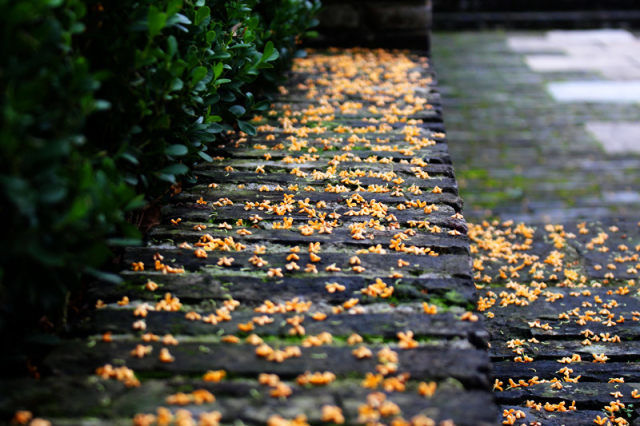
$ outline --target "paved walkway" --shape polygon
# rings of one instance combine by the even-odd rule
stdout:
[[[640,417],[640,365],[637,361],[640,353],[640,221],[612,220],[603,223],[589,221],[573,224],[537,227],[507,222],[470,225],[476,283],[481,292],[477,308],[486,316],[491,345],[490,355],[493,362],[494,388],[506,424],[576,425],[619,425],[638,424]]]
[[[439,72],[452,155],[465,204],[465,217],[470,220],[493,216],[531,222],[560,222],[575,219],[634,215],[640,205],[640,94],[637,89],[640,79],[640,39],[626,30],[573,32],[559,31],[525,33],[481,32],[436,34],[433,43],[435,66]]]
[[[480,294],[477,307],[487,319],[496,398],[501,407],[503,424],[552,425],[623,425],[640,423],[640,369],[636,361],[640,355],[640,237],[639,192],[640,106],[635,89],[640,68],[636,61],[639,43],[637,37],[624,31],[552,32],[542,33],[494,33],[440,34],[434,43],[453,158],[470,224],[475,282]],[[484,221],[490,216],[501,216],[503,220]]]
[[[254,120],[258,135],[230,135],[230,143],[215,153],[216,161],[197,170],[198,184],[176,194],[164,210],[164,223],[153,230],[148,246],[126,250],[122,285],[96,284],[88,294],[97,307],[86,320],[73,325],[64,343],[43,360],[40,380],[4,381],[0,409],[5,415],[22,408],[60,424],[132,424],[170,424],[238,424],[303,425],[308,423],[383,423],[425,425],[491,425],[499,415],[491,397],[486,334],[482,320],[470,311],[477,301],[470,268],[469,242],[442,126],[439,98],[425,57],[381,51],[332,51],[296,61],[296,70],[273,108]]]

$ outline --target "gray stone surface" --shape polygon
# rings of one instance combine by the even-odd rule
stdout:
[[[586,125],[587,130],[593,134],[602,144],[605,151],[611,154],[618,154],[633,153],[640,154],[640,123],[636,122],[588,122]]]
[[[590,30],[586,31],[550,31],[542,35],[509,36],[508,44],[511,49],[520,52],[527,53],[526,60],[527,65],[532,69],[539,72],[553,73],[570,72],[597,72],[607,79],[616,80],[635,80],[640,79],[640,41],[630,32],[623,30]]]
[[[197,184],[186,186],[167,198],[160,223],[147,236],[147,246],[126,248],[120,258],[123,282],[90,284],[85,295],[87,309],[69,324],[63,338],[39,363],[43,381],[0,381],[0,389],[11,388],[12,394],[0,393],[0,420],[23,408],[59,423],[62,418],[78,425],[88,415],[113,424],[164,405],[174,412],[183,407],[196,418],[203,412],[218,411],[223,424],[264,424],[278,414],[288,419],[303,414],[310,424],[321,424],[323,405],[334,405],[344,416],[344,424],[359,424],[368,400],[386,398],[385,411],[372,413],[386,423],[400,415],[409,420],[420,413],[438,423],[451,419],[456,425],[490,425],[498,415],[490,393],[490,367],[484,322],[472,314],[477,292],[472,280],[469,241],[443,127],[440,104],[428,58],[420,54],[355,49],[314,52],[310,58],[298,60],[281,98],[268,113],[255,117],[256,135],[230,134],[228,144],[210,151],[216,160],[196,167]],[[96,369],[106,364],[131,368],[136,380],[115,372],[98,375]],[[226,376],[214,383],[202,377],[207,371],[223,369]],[[196,388],[213,394],[205,401],[196,401]],[[273,374],[271,387],[261,384],[260,373]],[[167,397],[185,391],[180,404]],[[370,80],[373,73],[382,76],[378,82]]]
[[[588,122],[635,123],[640,115],[640,105],[636,103],[572,102],[558,102],[548,93],[547,84],[560,82],[589,81],[620,84],[626,91],[629,81],[607,81],[602,69],[559,72],[537,72],[527,66],[526,57],[534,54],[566,59],[563,49],[568,49],[570,44],[552,43],[545,32],[465,32],[459,33],[435,33],[434,62],[439,74],[451,154],[462,196],[465,202],[465,216],[472,221],[494,216],[537,222],[554,222],[615,215],[636,216],[640,204],[634,195],[640,187],[640,155],[631,151],[621,154],[608,153],[594,134],[584,126]],[[583,43],[572,43],[571,48],[576,52],[619,50],[623,53],[633,42],[618,45],[591,41],[595,33],[590,33]],[[631,39],[617,31],[612,35],[603,34],[603,38]],[[631,72],[632,67],[605,68],[617,72]],[[576,95],[585,96],[581,88]]]
[[[547,85],[548,89],[555,100],[562,102],[578,102],[631,104],[640,103],[640,80],[636,81],[580,81],[552,82]]]
[[[553,43],[565,44],[569,43],[574,44],[595,43],[610,44],[615,44],[632,42],[636,39],[629,31],[622,29],[598,29],[596,30],[553,30],[546,33],[546,39]]]

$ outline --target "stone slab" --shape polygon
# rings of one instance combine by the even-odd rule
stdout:
[[[616,154],[633,153],[640,154],[640,123],[626,122],[588,122],[586,125],[587,130],[601,143],[605,151],[610,154]]]
[[[613,56],[607,54],[606,50],[602,50],[601,56],[597,56],[595,53],[586,55],[532,55],[526,56],[525,61],[532,70],[540,72],[559,72],[582,71],[599,71],[610,68],[633,68],[638,65],[631,59],[624,56],[613,55]]]
[[[548,90],[555,100],[562,102],[588,102],[611,103],[618,103],[627,104],[640,103],[640,80],[633,80],[631,81],[582,81],[552,82],[547,85]]]
[[[547,32],[546,37],[550,42],[563,44],[568,43],[580,44],[589,43],[594,43],[615,44],[634,41],[635,37],[628,31],[621,29],[599,29],[597,30],[559,30]]]
[[[518,52],[544,52],[555,51],[560,52],[562,51],[562,47],[549,41],[546,38],[538,36],[512,36],[507,39],[508,48]]]

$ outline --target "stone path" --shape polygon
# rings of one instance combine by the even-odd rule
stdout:
[[[128,249],[124,256],[124,285],[92,285],[88,297],[98,307],[85,319],[72,325],[63,343],[42,360],[39,380],[3,380],[0,411],[6,417],[23,408],[59,424],[132,424],[187,424],[245,424],[368,423],[466,425],[492,424],[499,416],[491,397],[486,333],[482,319],[471,312],[477,300],[470,269],[469,240],[443,130],[439,97],[426,57],[398,52],[331,50],[298,60],[290,81],[270,110],[253,121],[259,133],[255,136],[229,134],[229,144],[215,152],[215,162],[197,169],[198,184],[176,193],[145,247]]]
[[[584,425],[639,424],[640,379],[638,365],[640,306],[640,224],[637,212],[639,159],[635,142],[640,134],[635,122],[640,108],[635,104],[587,102],[589,84],[576,82],[588,80],[607,83],[614,75],[596,67],[607,63],[596,56],[590,65],[584,57],[575,59],[599,46],[602,56],[620,42],[636,43],[635,37],[623,31],[606,32],[494,33],[440,34],[433,43],[444,94],[443,98],[453,159],[460,181],[466,216],[477,224],[469,224],[475,283],[480,292],[478,308],[487,319],[496,398],[501,407],[503,424]],[[567,103],[557,102],[546,90],[556,81],[572,81],[585,96]],[[622,71],[629,70],[619,63],[620,73],[616,81],[623,86]],[[483,221],[493,215],[504,220]]]
[[[640,103],[612,103],[607,88],[615,85],[620,91],[611,92],[616,99],[631,98],[636,81],[624,77],[623,73],[640,72],[640,66],[637,62],[639,41],[634,34],[619,30],[578,32],[480,32],[436,34],[433,40],[433,56],[439,73],[452,156],[465,202],[465,217],[471,221],[493,216],[536,223],[626,216],[632,218],[640,205],[640,156],[637,151],[640,139],[636,124],[640,113]],[[558,102],[548,92],[566,93],[572,86],[578,96]],[[614,128],[613,136],[602,127],[604,122],[608,129]],[[596,86],[606,90],[598,93]]]
[[[640,417],[640,365],[637,361],[640,353],[640,221],[613,220],[606,222],[584,222],[568,225],[527,226],[510,222],[484,223],[470,226],[476,285],[481,289],[477,308],[487,317],[487,327],[490,334],[490,354],[493,364],[494,386],[505,424],[581,425],[596,424],[637,424]]]

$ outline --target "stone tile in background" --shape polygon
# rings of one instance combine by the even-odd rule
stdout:
[[[554,40],[545,32],[496,32],[435,33],[433,47],[434,62],[439,75],[451,152],[465,205],[465,216],[471,221],[494,215],[533,222],[562,222],[575,219],[607,217],[611,215],[636,216],[640,203],[635,195],[640,185],[640,155],[629,152],[624,155],[607,153],[594,134],[584,126],[589,122],[634,123],[640,116],[640,105],[632,103],[572,102],[556,102],[545,86],[551,82],[576,80],[623,84],[624,96],[630,97],[629,82],[607,82],[602,70],[628,72],[632,67],[604,68],[597,70],[569,70],[561,72],[536,72],[526,65],[525,56],[535,53],[556,59],[568,57],[564,53],[570,46],[576,53],[609,49],[625,53],[638,41],[626,32],[584,33],[580,44],[578,34],[556,33]],[[629,65],[629,54],[619,55]],[[560,36],[575,39],[561,43]]]
[[[618,80],[631,80],[640,79],[640,41],[629,32],[622,30],[590,30],[588,31],[549,31],[543,36],[523,37],[519,36],[509,39],[509,46],[516,51],[530,53],[526,58],[526,63],[531,69],[541,72],[565,72],[572,71],[599,72],[605,79]],[[555,47],[554,51],[564,53],[549,55],[550,47]]]
[[[593,43],[614,44],[634,42],[636,38],[629,32],[622,29],[599,29],[595,30],[554,30],[546,32],[545,39],[557,44],[578,44]]]
[[[580,81],[552,82],[547,85],[548,89],[554,99],[560,102],[581,102],[604,103],[620,103],[627,104],[640,103],[640,80],[636,81]]]
[[[602,144],[606,152],[610,154],[616,154],[635,153],[640,154],[640,123],[636,122],[588,122],[586,125],[587,130],[593,134]]]

